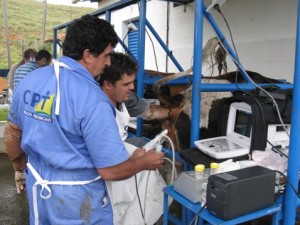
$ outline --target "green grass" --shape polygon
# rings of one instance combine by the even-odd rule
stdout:
[[[6,121],[7,120],[7,116],[9,109],[8,108],[6,109],[0,109],[0,121]]]
[[[8,25],[10,37],[10,42],[11,60],[12,64],[16,63],[21,59],[22,50],[31,47],[39,50],[41,47],[42,30],[44,6],[41,1],[27,0],[7,0],[7,9]],[[45,35],[45,39],[53,38],[53,33],[52,28],[58,25],[69,21],[95,10],[94,8],[72,7],[68,6],[56,5],[47,4],[47,13]],[[2,4],[0,6],[0,29],[1,33],[0,38],[0,69],[7,69],[8,67],[5,27]],[[52,52],[52,43],[46,43],[44,48],[51,52]],[[60,31],[64,33],[64,30]]]

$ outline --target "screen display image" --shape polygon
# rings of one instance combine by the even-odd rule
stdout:
[[[239,134],[250,138],[251,134],[252,120],[252,113],[248,112],[238,109],[236,111],[236,115],[234,128],[234,132],[238,133]]]

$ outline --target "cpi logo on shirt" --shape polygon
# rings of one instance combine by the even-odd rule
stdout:
[[[24,103],[31,106],[32,107],[34,107],[34,112],[38,114],[43,114],[47,115],[51,117],[52,115],[52,109],[54,101],[55,95],[53,94],[51,94],[51,96],[49,91],[44,95],[38,94],[40,93],[33,92],[29,90],[26,90],[24,93]]]

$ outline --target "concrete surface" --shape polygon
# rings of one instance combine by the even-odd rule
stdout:
[[[0,156],[0,225],[29,225],[29,212],[27,202],[27,197],[25,192],[18,194],[15,187],[14,172],[11,163],[8,158],[7,155],[2,153]]]

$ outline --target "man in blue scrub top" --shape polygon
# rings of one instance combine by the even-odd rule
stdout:
[[[107,195],[105,180],[120,180],[128,178],[143,170],[156,170],[163,162],[163,154],[153,150],[145,152],[138,148],[130,158],[120,137],[115,119],[115,110],[106,95],[102,92],[94,78],[98,76],[106,66],[110,66],[110,54],[117,43],[117,36],[111,25],[105,21],[90,15],[86,15],[76,20],[68,27],[65,40],[63,44],[63,56],[51,66],[47,66],[33,71],[22,80],[22,85],[18,85],[14,91],[13,100],[8,117],[8,121],[5,131],[5,141],[8,155],[14,166],[17,189],[24,190],[23,175],[25,170],[27,192],[30,211],[30,224],[73,224],[99,224],[108,225],[113,224],[112,209],[109,197]]]

